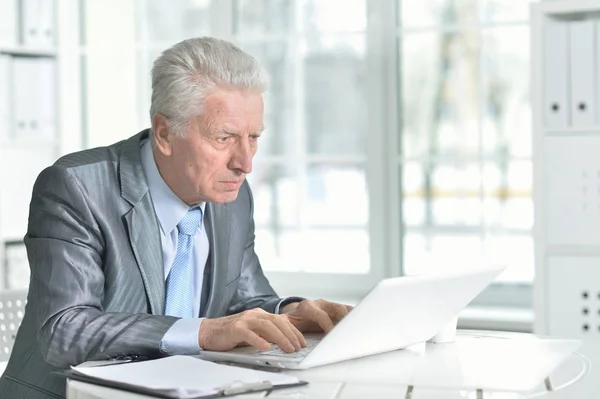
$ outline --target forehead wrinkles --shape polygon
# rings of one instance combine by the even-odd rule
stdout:
[[[263,119],[262,98],[259,94],[260,100],[260,106],[257,106],[256,98],[249,93],[228,92],[219,91],[206,97],[203,112],[199,121],[204,129],[209,131],[214,134],[226,131],[237,133],[253,133],[260,132],[263,127]]]

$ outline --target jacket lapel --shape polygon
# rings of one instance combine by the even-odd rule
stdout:
[[[206,317],[212,318],[222,316],[223,312],[222,308],[223,304],[220,298],[223,288],[226,283],[228,267],[228,259],[230,239],[230,219],[227,204],[217,204],[207,203],[209,216],[208,231],[207,230],[210,246],[210,265],[212,269],[212,275]]]
[[[164,311],[164,304],[165,292],[162,261],[162,250],[158,223],[141,161],[140,148],[140,141],[148,137],[148,129],[125,141],[119,160],[119,176],[121,196],[133,206],[123,217],[132,250],[139,268],[152,314],[162,315]]]

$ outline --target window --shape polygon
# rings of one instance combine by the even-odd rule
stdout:
[[[361,295],[380,277],[501,262],[509,266],[498,283],[478,299],[483,303],[528,306],[533,275],[531,126],[528,85],[529,65],[528,1],[498,0],[378,0],[191,0],[163,1],[137,0],[136,58],[138,126],[147,126],[150,93],[149,70],[161,50],[184,38],[209,34],[231,40],[263,62],[271,77],[271,88],[266,95],[265,129],[250,179],[254,192],[257,254],[273,283],[284,294]]]
[[[365,0],[289,1],[269,1],[242,0],[234,2],[234,40],[244,49],[258,58],[268,70],[272,80],[271,89],[266,97],[266,128],[252,174],[248,177],[255,196],[256,236],[257,250],[264,268],[277,281],[276,285],[287,286],[290,272],[308,278],[300,289],[316,285],[314,274],[320,274],[321,289],[333,286],[344,275],[348,285],[362,286],[361,279],[375,274],[371,268],[369,237],[369,196],[366,167],[367,113],[367,21]]]
[[[513,295],[495,296],[499,302],[526,305],[530,304],[530,286],[534,271],[532,230],[533,220],[531,142],[532,135],[528,84],[529,78],[529,49],[528,2],[495,0],[463,1],[408,1],[401,1],[398,32],[400,54],[402,137],[399,153],[399,166],[402,170],[404,237],[403,264],[407,273],[421,271],[424,265],[433,268],[479,265],[483,263],[507,264],[508,268],[494,289],[512,290]]]

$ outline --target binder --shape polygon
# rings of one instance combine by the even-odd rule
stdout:
[[[12,119],[12,110],[11,93],[13,89],[11,84],[12,78],[11,79],[12,69],[11,64],[12,60],[10,56],[6,55],[0,54],[0,143],[8,141],[11,136],[10,132],[13,124]]]
[[[18,0],[0,0],[0,47],[4,46],[11,47],[15,46],[18,41],[18,27],[17,23],[18,19]]]
[[[254,392],[272,390],[305,385],[308,383],[293,376],[280,373],[261,371],[213,363],[194,356],[172,356],[159,359],[91,367],[83,365],[55,373],[66,378],[161,398],[184,399],[216,398]]]
[[[46,48],[54,45],[54,21],[55,17],[54,0],[21,0],[22,13],[21,24],[21,38],[22,42],[25,46]]]
[[[13,139],[23,139],[32,137],[36,127],[35,112],[33,104],[35,104],[35,93],[37,89],[34,82],[35,78],[35,59],[27,57],[14,57],[12,63],[13,88],[11,95],[14,113],[13,120],[13,126],[11,130]]]
[[[12,96],[14,109],[13,130],[15,139],[50,139],[55,135],[56,127],[56,68],[55,61],[51,59],[31,57],[15,57],[12,64],[13,87]]]
[[[572,124],[573,127],[594,126],[596,109],[595,88],[595,49],[594,21],[589,19],[569,22],[570,86],[570,105]]]
[[[544,43],[543,47],[544,53],[543,61],[544,85],[545,90],[544,97],[544,121],[547,128],[564,128],[570,125],[569,89],[568,80],[569,75],[568,24],[562,21],[552,19],[548,19],[544,27]]]
[[[600,19],[595,20],[595,50],[594,69],[596,72],[595,79],[596,109],[596,115],[595,117],[596,125],[600,125],[600,62]]]
[[[45,58],[37,58],[34,68],[36,74],[37,90],[32,117],[37,121],[37,137],[47,140],[52,140],[56,136],[57,124],[57,91],[56,60]]]

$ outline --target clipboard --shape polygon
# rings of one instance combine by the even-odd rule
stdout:
[[[172,356],[174,357],[113,365],[106,365],[86,368],[89,373],[91,369],[102,369],[104,375],[111,375],[112,369],[116,378],[102,378],[82,373],[75,368],[53,372],[53,374],[69,379],[141,394],[153,397],[172,399],[207,399],[225,397],[261,391],[269,391],[301,386],[309,384],[305,381],[301,381],[294,377],[268,372],[243,369],[236,367],[220,365],[190,356]],[[205,389],[208,385],[202,387],[200,382],[196,391],[188,388],[182,389],[177,386],[153,387],[138,383],[128,383],[123,373],[123,366],[132,366],[145,363],[146,368],[156,365],[158,371],[161,367],[172,367],[179,361],[181,365],[188,368],[192,365],[191,358],[198,362],[198,376],[205,375],[209,380],[211,372],[218,371],[221,376],[224,372],[231,376],[227,383],[209,389]],[[253,377],[253,381],[242,381],[249,376]],[[168,358],[171,364],[166,365]]]

